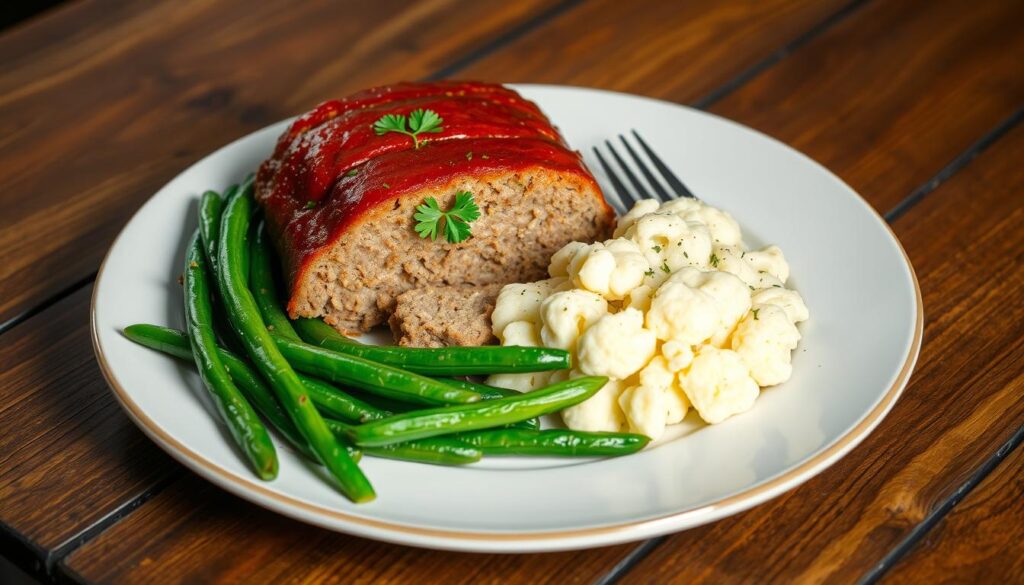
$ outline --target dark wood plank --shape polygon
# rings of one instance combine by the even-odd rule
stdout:
[[[319,101],[372,85],[426,76],[492,41],[494,37],[550,8],[557,0],[527,0],[522,2],[429,0],[412,4],[395,0],[362,0],[314,3],[213,1],[151,3],[105,2],[82,0],[0,37],[0,208],[0,324],[95,271],[106,248],[129,215],[162,184],[211,150],[262,126],[306,110]]]
[[[445,584],[564,583],[593,583],[630,549],[630,545],[581,551],[527,555],[489,555],[428,551],[379,543],[310,527],[254,506],[225,493],[196,478],[188,477],[164,492],[93,541],[73,553],[61,564],[72,578],[91,583],[148,583],[158,574],[165,583],[243,582],[248,583],[441,583]]]
[[[1024,170],[1018,162],[1024,143],[1023,125],[997,143],[893,225],[916,269],[924,296],[926,321],[924,348],[911,383],[888,417],[866,441],[834,466],[796,490],[739,516],[670,537],[628,574],[624,583],[659,582],[853,582],[872,568],[924,518],[957,490],[979,465],[1018,429],[1024,419],[1024,394],[1022,390],[1024,336],[1024,231],[1019,227],[1024,219]]]
[[[1018,65],[1024,42],[1019,23],[1024,19],[1024,2],[993,0],[902,0],[898,2],[870,2],[712,106],[709,110],[763,131],[807,153],[847,181],[883,212],[930,178],[982,134],[1024,104],[1024,70]],[[802,20],[792,15],[778,23],[775,14],[790,12],[785,3],[761,2],[754,9],[721,11],[716,19],[698,18],[693,12],[706,8],[705,3],[669,3],[637,9],[635,4],[606,0],[565,15],[467,69],[466,76],[498,80],[579,84],[637,93],[683,103],[694,102],[753,62],[732,52],[738,47],[759,43],[761,56],[796,35],[786,22]],[[780,35],[766,39],[741,33],[778,28]],[[688,51],[689,45],[700,42],[711,47],[705,51]],[[821,17],[824,12],[812,12],[803,18]]]
[[[1000,466],[960,503],[905,557],[882,580],[889,584],[912,583],[1024,583],[1024,448],[1018,446]],[[1018,378],[1016,385],[1018,392],[1024,391],[1024,380]]]
[[[592,0],[585,5],[561,16],[493,55],[470,66],[460,76],[506,82],[523,82],[580,85],[635,93],[685,102],[696,100],[717,89],[840,10],[850,0],[766,0],[759,2],[700,0],[685,2],[623,2],[615,0]]]
[[[89,286],[33,318],[32,327],[18,327],[0,338],[0,441],[0,524],[44,559],[50,551],[178,470],[162,452],[136,429],[116,404],[99,371],[92,352],[88,326]]]

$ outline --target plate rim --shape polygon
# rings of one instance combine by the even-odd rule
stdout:
[[[355,515],[270,490],[255,480],[229,472],[185,445],[158,426],[140,407],[115,377],[101,345],[97,320],[97,299],[107,261],[128,226],[162,188],[153,193],[128,219],[106,252],[98,270],[90,300],[90,337],[100,371],[118,402],[136,426],[176,460],[204,478],[237,496],[284,515],[329,529],[402,544],[449,550],[491,552],[538,552],[597,546],[640,539],[699,526],[751,508],[800,485],[836,462],[866,438],[885,417],[904,391],[920,353],[924,321],[922,293],[913,264],[889,223],[856,191],[826,167],[795,148],[757,130],[702,110],[695,111],[744,128],[770,140],[807,159],[855,196],[885,229],[902,256],[914,289],[915,319],[912,338],[903,364],[891,385],[871,410],[832,443],[788,470],[761,483],[697,507],[649,518],[600,526],[561,530],[489,532],[435,528],[408,525]],[[630,97],[693,110],[688,106],[645,96],[603,89],[551,84],[506,84],[511,86],[594,91]],[[180,172],[179,176],[208,158],[259,132],[290,119],[285,118],[248,133],[211,152]]]

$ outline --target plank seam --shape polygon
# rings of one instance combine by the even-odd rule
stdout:
[[[955,174],[1021,122],[1024,118],[1024,107],[1021,107],[984,135],[944,167],[932,178],[894,206],[884,217],[888,223],[892,223],[907,212],[929,193]]]
[[[767,57],[741,72],[736,76],[697,100],[691,103],[691,106],[700,109],[706,109],[716,102],[735,91],[791,54],[841,22],[866,4],[869,0],[854,0],[841,8],[784,45]]]
[[[1024,425],[1023,425],[957,489],[930,513],[873,568],[857,582],[860,584],[869,585],[876,583],[907,554],[950,512],[993,471],[1024,441]]]

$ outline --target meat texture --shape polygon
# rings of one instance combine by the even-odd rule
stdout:
[[[389,324],[399,345],[419,347],[470,346],[486,345],[496,341],[492,333],[490,319],[501,284],[492,284],[479,287],[460,286],[416,288],[396,296],[395,309],[389,320]]]
[[[273,155],[260,166],[255,193],[283,261],[289,294],[287,309],[291,317],[319,317],[349,335],[384,323],[396,309],[396,300],[405,292],[429,287],[474,287],[542,279],[550,256],[568,241],[601,239],[608,235],[615,217],[578,153],[570,150],[538,107],[501,85],[460,82],[439,82],[381,87],[322,104],[296,120],[280,139]],[[482,214],[472,225],[472,237],[458,244],[421,238],[414,230],[414,208],[432,196],[447,210],[458,191],[471,192]],[[407,114],[418,109],[431,109],[443,117],[442,132],[427,135],[417,149],[410,137],[396,133],[377,135],[371,125],[384,114]],[[431,343],[459,343],[472,337],[471,333],[443,334],[403,332],[407,344],[429,339]],[[398,323],[412,323],[406,315]]]

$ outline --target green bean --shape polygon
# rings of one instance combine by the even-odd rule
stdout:
[[[508,397],[521,395],[522,393],[515,390],[492,386],[457,378],[439,378],[445,382],[461,388],[479,393],[484,401]],[[511,428],[534,429],[539,429],[539,419],[535,417],[508,426]]]
[[[489,374],[531,372],[567,369],[571,367],[571,358],[568,352],[558,349],[530,347],[506,346],[423,348],[366,345],[338,339],[340,335],[324,322],[316,319],[304,319],[293,323],[299,334],[307,343],[337,352],[359,357],[429,376],[484,375]]]
[[[210,282],[200,236],[198,229],[190,243],[187,251],[183,283],[184,289],[185,320],[191,342],[191,353],[200,375],[221,418],[227,425],[231,435],[248,459],[260,479],[270,480],[276,477],[278,472],[278,462],[275,449],[267,431],[251,406],[236,387],[218,354],[212,323],[212,312]]]
[[[379,409],[359,399],[349,395],[321,381],[304,375],[298,374],[312,401],[323,414],[351,422],[360,422],[379,419],[389,416],[391,412]],[[186,358],[191,359],[187,334],[181,331],[156,325],[138,324],[125,328],[125,334],[134,341],[151,348],[179,357],[184,354]],[[218,355],[230,373],[234,364],[240,363],[249,367],[245,362],[226,348],[218,347]]]
[[[273,251],[268,240],[264,221],[255,229],[255,236],[252,241],[250,255],[251,266],[250,273],[250,288],[268,329],[276,334],[298,341],[300,340],[289,319],[281,308],[274,279],[273,258]]]
[[[257,411],[261,415],[299,452],[314,462],[319,462],[301,435],[257,372],[241,358],[226,349],[218,348],[218,354],[231,377]],[[139,344],[181,359],[192,361],[192,356],[187,335],[180,331],[156,325],[136,324],[125,328],[124,333],[129,339]],[[348,447],[349,455],[356,459],[362,454],[354,448]]]
[[[473,404],[423,410],[402,414],[352,427],[349,434],[356,445],[364,447],[383,445],[471,430],[476,430],[510,424],[559,410],[580,403],[599,391],[608,380],[604,377],[583,377],[551,385],[526,394]]]
[[[216,272],[216,249],[217,235],[219,228],[219,222],[223,206],[223,200],[218,193],[208,190],[201,195],[199,207],[199,230],[206,259],[210,266],[211,271]]]
[[[362,448],[367,454],[376,457],[443,465],[462,465],[479,461],[482,455],[481,451],[459,440],[445,437],[437,437],[410,441],[382,446]],[[353,426],[329,419],[325,419],[329,427],[341,440],[347,440]]]
[[[275,344],[274,340],[266,329],[254,299],[247,286],[247,277],[243,267],[248,265],[246,240],[252,212],[251,184],[229,200],[222,215],[218,248],[220,292],[229,316],[230,323],[257,369],[271,384],[286,412],[318,458],[338,481],[342,492],[356,503],[372,500],[375,496],[372,486],[341,444],[327,427],[301,382]]]
[[[544,430],[495,429],[458,434],[456,438],[481,450],[484,455],[519,455],[581,457],[614,456],[630,454],[640,450],[650,442],[650,438],[644,435],[628,433],[602,432],[590,432],[556,429]]]
[[[427,405],[471,403],[481,400],[479,394],[457,388],[434,379],[351,355],[340,353],[274,335],[272,337],[281,353],[295,369],[326,380],[390,398]]]

